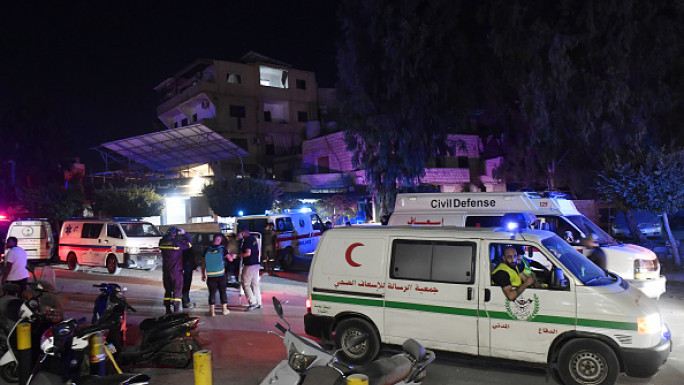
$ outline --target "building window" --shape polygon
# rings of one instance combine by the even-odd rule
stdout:
[[[196,113],[192,115],[192,117],[191,121],[194,123],[198,122],[197,121],[197,115]]]
[[[264,111],[264,121],[269,122],[273,121],[272,120],[271,115],[271,111]]]
[[[226,75],[227,83],[236,84],[241,84],[241,76],[240,74],[232,73],[227,73]]]
[[[230,115],[231,117],[244,118],[245,116],[245,108],[244,106],[230,105]]]
[[[183,127],[188,125],[188,120],[187,118],[183,118],[181,122],[181,126]]]
[[[308,113],[303,111],[298,111],[298,121],[301,122],[307,122],[308,120]]]
[[[173,128],[178,128],[178,122],[174,121],[173,124]]]
[[[298,89],[305,90],[306,88],[306,81],[302,79],[297,79],[296,82],[296,88]]]

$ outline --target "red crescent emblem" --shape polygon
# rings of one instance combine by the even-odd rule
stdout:
[[[361,243],[354,243],[349,246],[346,251],[345,256],[347,262],[350,266],[355,267],[359,267],[362,265],[352,260],[351,254],[354,249],[355,248],[359,246],[365,246]]]

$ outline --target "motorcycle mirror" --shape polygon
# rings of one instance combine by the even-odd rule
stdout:
[[[284,319],[284,316],[282,306],[280,301],[274,296],[272,299],[273,299],[273,305],[275,309],[278,316],[282,319]]]

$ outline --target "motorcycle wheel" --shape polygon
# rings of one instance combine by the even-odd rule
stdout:
[[[1,367],[0,368],[0,375],[6,382],[11,383],[18,383],[19,381],[17,367],[17,362],[11,362]]]

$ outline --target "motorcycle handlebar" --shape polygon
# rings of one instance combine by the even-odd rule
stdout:
[[[282,332],[285,333],[287,332],[287,329],[279,323],[275,323],[275,327]]]

